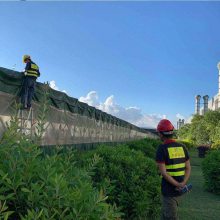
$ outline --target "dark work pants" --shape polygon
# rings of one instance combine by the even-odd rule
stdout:
[[[180,196],[178,197],[168,197],[162,196],[162,205],[161,216],[161,220],[177,220],[179,219],[177,211],[180,200]]]
[[[26,76],[25,78],[24,76],[22,89],[21,96],[21,102],[23,106],[23,107],[27,108],[25,107],[31,107],[31,102],[34,94],[36,83],[36,79],[37,78],[33,77]]]

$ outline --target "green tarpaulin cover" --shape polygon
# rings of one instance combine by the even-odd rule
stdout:
[[[68,111],[72,113],[83,115],[89,117],[94,118],[98,121],[99,120],[105,122],[114,124],[118,126],[124,127],[138,131],[145,132],[144,130],[132,124],[113,116],[91,106],[85,103],[79,102],[78,99],[70,97],[66,94],[62,92],[54,90],[55,89],[50,88],[49,91],[50,105],[60,109]],[[19,96],[22,84],[23,74],[19,72],[4,68],[0,66],[0,91],[14,95]],[[44,90],[43,89],[44,84],[38,82],[36,88],[35,94],[33,100],[39,102],[41,96]]]

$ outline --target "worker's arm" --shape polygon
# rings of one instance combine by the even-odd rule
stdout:
[[[30,69],[30,62],[28,62],[25,67],[25,69],[20,73],[23,73],[26,77],[27,73],[27,70]]]
[[[31,66],[31,63],[29,62],[28,61],[25,67],[25,71],[29,70]]]
[[[180,183],[177,181],[171,176],[166,172],[166,168],[164,163],[157,163],[159,170],[161,174],[164,178],[166,180],[171,184],[174,186],[179,187],[177,188],[181,187],[185,187],[183,186],[186,184]]]
[[[185,167],[186,165],[185,170],[185,174],[183,183],[185,186],[190,176],[191,170],[190,160],[187,160],[185,163]]]

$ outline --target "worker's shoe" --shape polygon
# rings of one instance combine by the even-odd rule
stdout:
[[[21,105],[21,108],[19,109],[24,110],[30,110],[31,106],[32,105]]]
[[[27,110],[30,110],[32,106],[30,105],[32,104],[28,105],[27,106]]]
[[[27,105],[21,105],[20,109],[22,110],[26,110],[27,109]]]

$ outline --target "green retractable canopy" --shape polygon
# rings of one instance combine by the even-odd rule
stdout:
[[[65,110],[73,113],[78,114],[99,120],[104,122],[131,129],[145,133],[145,130],[118,118],[93,107],[85,103],[79,102],[78,99],[70,97],[66,94],[62,92],[50,88],[49,91],[50,105],[62,110]],[[0,91],[14,95],[19,96],[22,84],[23,78],[23,74],[19,72],[1,67],[0,68]],[[39,102],[41,96],[43,92],[43,84],[38,82],[36,88],[34,97],[34,101]]]

